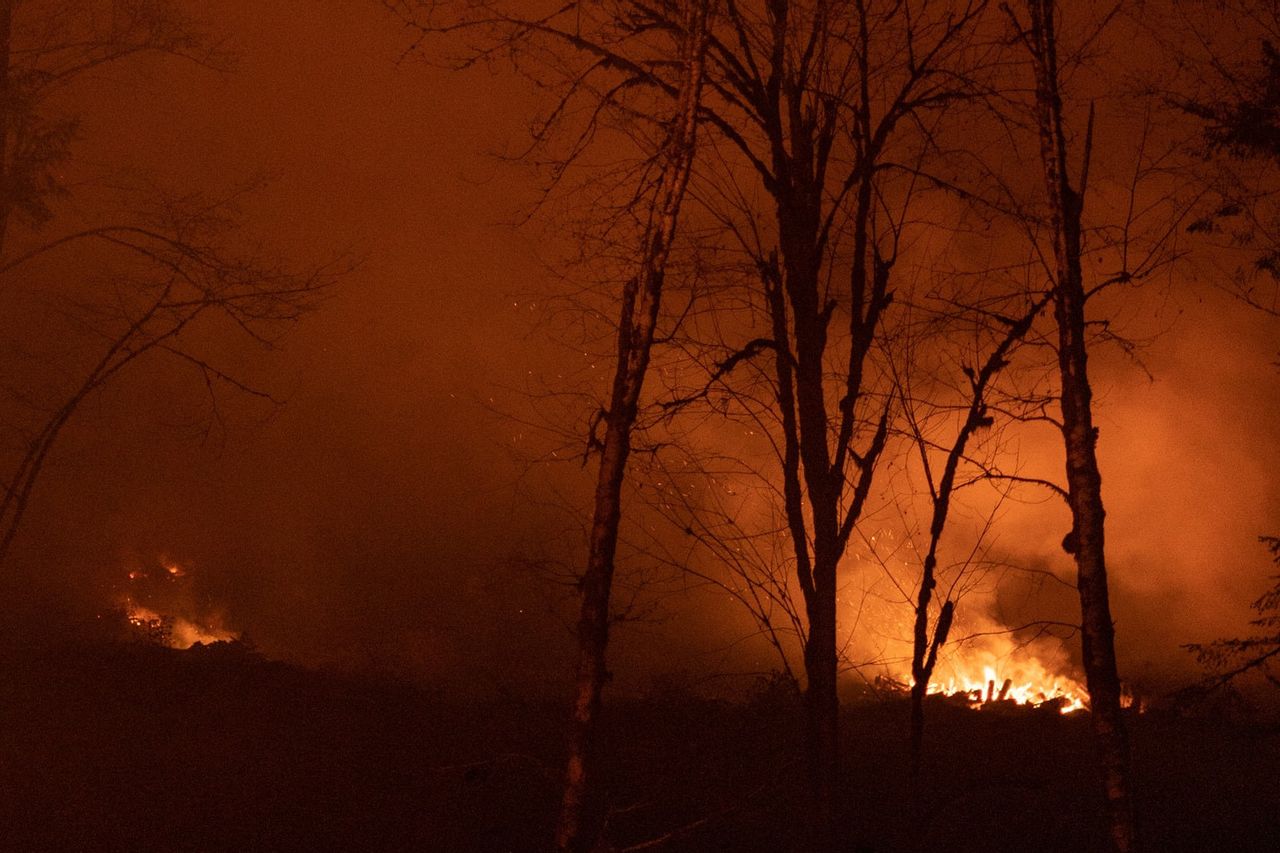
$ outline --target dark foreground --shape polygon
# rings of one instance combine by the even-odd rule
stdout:
[[[180,651],[134,645],[5,651],[0,676],[0,848],[7,851],[515,851],[543,849],[557,796],[560,707],[511,699],[465,703],[425,691],[341,679],[262,660],[231,646]],[[1100,849],[1099,803],[1092,774],[1086,718],[1043,712],[976,712],[940,703],[932,709],[927,771],[919,806],[911,806],[903,772],[905,706],[892,702],[851,706],[846,720],[847,816],[850,851],[1086,851]],[[724,703],[672,693],[610,706],[611,841],[623,848],[676,831],[663,851],[783,851],[791,848],[798,797],[794,704],[783,690],[763,690],[747,703]],[[1280,848],[1280,732],[1207,720],[1148,714],[1132,719],[1144,836],[1148,849],[1162,851],[1272,851]]]

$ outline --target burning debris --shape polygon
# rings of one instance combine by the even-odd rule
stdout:
[[[187,649],[198,643],[207,644],[237,640],[239,635],[211,621],[201,624],[179,616],[165,615],[127,600],[123,605],[128,623],[142,633],[148,641],[178,649]]]
[[[127,571],[128,591],[119,599],[118,607],[134,636],[149,642],[177,649],[186,649],[198,644],[238,641],[240,635],[226,627],[220,613],[197,605],[190,583],[190,569],[171,559],[163,558],[152,568],[138,567]]]
[[[1061,646],[1043,639],[1022,644],[1009,635],[1000,634],[957,645],[938,663],[926,691],[927,695],[948,697],[974,708],[994,708],[1020,706],[1055,709],[1064,715],[1085,709],[1089,706],[1087,689],[1078,679],[1066,674],[1072,667],[1065,651]],[[884,691],[907,693],[913,684],[909,675],[901,678],[890,677],[877,678],[877,686]]]
[[[984,666],[981,678],[966,676],[951,677],[944,681],[931,681],[926,691],[928,696],[940,696],[950,698],[976,709],[985,709],[1014,706],[1055,709],[1063,715],[1088,708],[1088,699],[1086,689],[1073,679],[1057,678],[1047,681],[1025,680],[1011,676],[1003,676],[993,666]],[[883,675],[876,677],[875,686],[882,692],[906,695],[911,690],[912,682]]]
[[[941,682],[931,682],[926,692],[931,695],[962,697],[973,707],[983,707],[1005,703],[1036,707],[1056,707],[1060,713],[1065,714],[1087,708],[1088,697],[1085,688],[1073,679],[1044,673],[1038,677],[1026,670],[1037,668],[1015,665],[1001,672],[991,665],[983,666],[980,679],[961,672]]]

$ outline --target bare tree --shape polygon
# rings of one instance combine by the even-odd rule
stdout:
[[[91,72],[146,53],[175,57],[222,71],[231,59],[177,3],[161,0],[0,0],[0,283],[7,296],[27,286],[51,302],[60,297],[68,305],[62,311],[80,344],[65,387],[41,377],[36,388],[18,389],[23,379],[5,376],[4,390],[26,410],[19,449],[0,499],[0,562],[4,561],[20,529],[38,479],[62,431],[89,398],[140,359],[162,355],[177,359],[199,374],[217,414],[217,387],[228,388],[265,398],[269,396],[219,368],[192,340],[218,320],[269,347],[280,325],[297,319],[316,302],[343,264],[297,272],[244,247],[235,204],[244,189],[214,201],[191,192],[179,198],[151,192],[157,199],[119,214],[97,210],[59,217],[58,200],[68,193],[64,178],[78,134],[78,118],[59,109],[57,95]],[[24,318],[11,315],[10,339]],[[50,281],[64,279],[64,287],[55,295]]]
[[[962,463],[968,462],[967,449],[975,434],[994,425],[995,415],[988,404],[991,388],[999,373],[1009,366],[1014,351],[1029,333],[1033,323],[1049,301],[1048,295],[1033,300],[1021,317],[996,316],[1007,329],[977,369],[966,366],[962,369],[970,385],[960,424],[948,446],[938,447],[935,440],[929,440],[910,404],[904,403],[909,434],[917,447],[932,509],[926,550],[921,563],[921,574],[914,604],[911,669],[910,775],[914,783],[919,778],[924,734],[924,702],[941,647],[946,644],[955,614],[956,600],[949,597],[942,603],[931,631],[930,624],[931,605],[937,582],[938,552],[956,491],[983,479],[985,472],[980,471],[969,478],[959,480]],[[931,461],[932,451],[945,450],[940,473],[935,475]]]
[[[51,200],[62,192],[58,171],[68,158],[79,126],[76,117],[59,112],[51,103],[52,97],[89,72],[144,53],[167,54],[216,68],[227,68],[230,57],[200,31],[200,25],[171,0],[0,0],[0,252],[5,248],[12,216],[16,213],[28,224],[40,226],[52,218]]]
[[[976,70],[989,64],[999,49],[971,38],[987,4],[981,0],[951,4],[849,0],[736,0],[726,4],[707,35],[705,92],[699,111],[708,152],[690,186],[702,214],[719,227],[755,280],[749,303],[760,313],[746,344],[728,345],[717,362],[768,361],[767,422],[777,451],[777,476],[804,614],[806,736],[810,789],[804,833],[816,850],[835,847],[839,789],[837,589],[840,565],[869,494],[889,434],[890,395],[873,387],[875,346],[893,296],[892,275],[904,233],[915,225],[906,212],[923,161],[930,159],[936,125],[956,103],[981,93]],[[681,31],[679,5],[665,0],[552,5],[539,9],[498,0],[470,3],[422,3],[399,0],[386,3],[423,37],[449,36],[464,43],[460,65],[511,57],[522,67],[536,66],[559,87],[554,106],[535,131],[535,140],[585,114],[570,154],[598,141],[599,117],[631,108],[635,121],[645,121],[643,92],[671,95],[680,90],[677,66],[651,49],[654,36]],[[722,324],[724,330],[753,326],[754,318]],[[712,383],[734,392],[722,370]]]
[[[226,242],[235,230],[234,210],[226,204],[208,204],[189,199],[183,204],[168,206],[157,220],[128,226],[104,226],[67,234],[43,243],[0,266],[0,280],[21,274],[26,266],[78,249],[94,251],[94,261],[105,266],[117,261],[121,266],[107,281],[105,298],[97,304],[79,306],[80,322],[96,349],[74,384],[37,425],[4,483],[0,506],[0,565],[4,562],[21,525],[40,474],[61,432],[89,398],[131,365],[146,356],[169,356],[194,369],[208,390],[215,417],[218,386],[266,399],[271,397],[221,369],[189,342],[196,330],[218,321],[269,347],[279,325],[297,320],[315,303],[340,269],[334,266],[300,273],[237,251]]]
[[[601,443],[587,566],[580,580],[581,606],[578,627],[578,667],[576,693],[569,735],[566,781],[556,833],[556,847],[564,851],[587,851],[595,847],[602,825],[602,806],[597,775],[598,721],[602,692],[608,676],[605,658],[609,636],[611,589],[622,506],[621,495],[638,410],[658,320],[666,268],[694,158],[696,133],[703,81],[709,4],[706,0],[684,0],[677,54],[682,70],[677,90],[677,105],[665,139],[655,159],[659,171],[641,241],[637,273],[627,281],[622,294],[619,316],[616,363],[609,405],[603,415],[604,433]]]
[[[1065,447],[1068,501],[1072,516],[1072,529],[1063,546],[1075,557],[1081,606],[1083,658],[1106,803],[1110,844],[1115,851],[1131,851],[1136,845],[1128,739],[1121,707],[1121,687],[1117,668],[1104,545],[1104,512],[1101,494],[1101,477],[1096,454],[1097,431],[1093,424],[1092,393],[1087,367],[1086,291],[1081,265],[1082,241],[1081,219],[1087,184],[1093,118],[1085,140],[1084,168],[1074,184],[1068,159],[1055,30],[1056,8],[1052,0],[1026,0],[1029,24],[1025,29],[1008,10],[1031,58],[1035,81],[1035,111],[1053,251],[1054,315],[1058,333],[1058,359],[1061,382],[1061,427]]]
[[[725,34],[711,43],[708,61],[716,95],[706,121],[717,133],[723,168],[697,185],[699,195],[756,274],[761,323],[745,345],[727,347],[709,371],[712,386],[736,399],[744,416],[758,424],[776,455],[775,481],[802,607],[808,781],[807,844],[816,850],[837,847],[840,777],[838,678],[840,659],[838,600],[841,564],[872,490],[873,479],[890,434],[892,394],[876,384],[875,357],[893,295],[893,273],[904,233],[913,225],[908,213],[920,164],[932,157],[933,128],[949,108],[978,91],[973,68],[982,61],[970,37],[985,6],[981,2],[938,8],[931,4],[779,3],[758,10],[735,5],[727,10]],[[741,363],[765,359],[769,369],[747,373],[760,384],[753,388],[736,381]]]

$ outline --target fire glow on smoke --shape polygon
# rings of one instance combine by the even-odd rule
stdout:
[[[971,707],[1041,706],[1066,714],[1089,708],[1088,692],[1064,637],[1050,629],[1050,623],[1032,623],[1013,629],[997,607],[1003,576],[990,570],[982,560],[971,560],[947,567],[947,576],[940,584],[953,604],[965,597],[954,610],[955,618],[926,687],[927,695],[948,697]],[[859,650],[870,659],[884,661],[884,671],[875,679],[878,687],[891,693],[908,693],[914,685],[911,664],[920,567],[924,558],[918,539],[887,526],[867,537],[864,550],[857,552],[863,571],[856,573],[843,593],[849,622],[886,626],[867,632],[876,636],[873,642]],[[931,611],[932,629],[937,630],[939,600]]]
[[[1076,675],[1077,669],[1061,638],[1043,634],[1034,638],[1020,639],[1007,629],[988,618],[978,617],[969,627],[978,633],[944,647],[926,689],[927,695],[949,697],[960,703],[979,709],[1017,706],[1042,707],[1068,714],[1089,708],[1088,690]],[[909,670],[903,671],[904,660],[877,679],[878,686],[891,692],[905,693],[911,690],[914,682]]]
[[[129,623],[135,627],[152,635],[165,645],[178,649],[186,649],[198,643],[205,644],[237,640],[239,635],[220,626],[220,620],[206,620],[202,623],[190,620],[180,616],[164,615],[126,599],[124,606]]]
[[[177,649],[187,649],[199,643],[206,644],[237,640],[240,635],[226,627],[221,614],[198,607],[190,585],[189,569],[168,558],[158,561],[158,568],[136,568],[128,571],[129,591],[119,601],[129,624],[149,640]]]
[[[1063,715],[1089,707],[1087,689],[1075,678],[1061,674],[1048,666],[1027,649],[1019,649],[1009,640],[1007,648],[994,648],[1001,643],[989,643],[983,648],[960,648],[939,664],[927,688],[927,694],[956,697],[975,707],[1001,702],[1029,706],[1055,706]]]

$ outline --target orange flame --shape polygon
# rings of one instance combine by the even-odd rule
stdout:
[[[138,628],[147,629],[163,626],[163,641],[165,645],[177,649],[187,649],[198,643],[211,643],[237,640],[239,635],[223,627],[219,618],[206,618],[203,624],[178,616],[167,616],[126,599],[124,606],[129,623]]]
[[[1060,648],[1047,644],[1020,646],[1007,636],[991,636],[976,644],[966,644],[956,648],[939,663],[927,688],[927,693],[966,698],[969,704],[976,707],[998,702],[1035,706],[1054,703],[1063,715],[1088,708],[1088,691],[1080,681],[1061,672],[1067,668],[1064,654]]]
[[[1025,664],[1005,667],[1002,671],[991,665],[982,666],[980,679],[969,672],[961,672],[939,681],[931,681],[926,693],[953,696],[966,696],[972,705],[979,706],[992,702],[1002,701],[1033,706],[1057,702],[1060,713],[1066,714],[1087,708],[1087,691],[1073,679],[1049,674],[1032,662],[1030,666]]]

